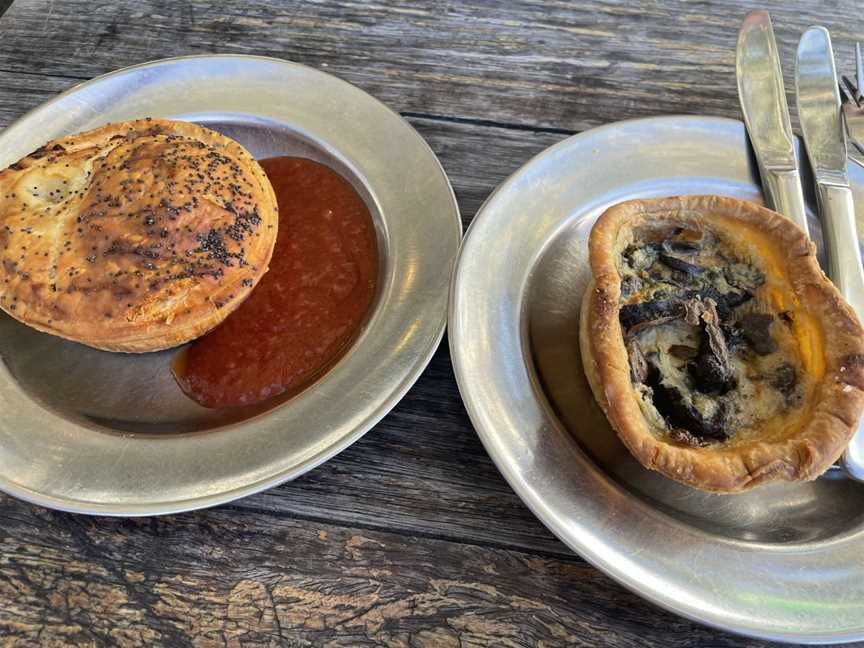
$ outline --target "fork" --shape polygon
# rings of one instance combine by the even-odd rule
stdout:
[[[860,166],[864,167],[864,64],[862,64],[862,52],[860,43],[856,43],[856,53],[855,57],[856,69],[856,80],[854,84],[847,76],[842,76],[843,84],[839,87],[843,103],[843,114],[849,142],[853,145],[848,149],[848,156]],[[846,85],[846,91],[842,86]]]

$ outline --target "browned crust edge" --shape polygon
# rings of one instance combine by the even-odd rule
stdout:
[[[627,448],[645,466],[675,480],[704,490],[725,493],[740,492],[771,481],[805,481],[815,479],[837,460],[856,429],[864,404],[864,335],[856,314],[821,270],[815,255],[815,247],[798,227],[783,216],[751,202],[720,196],[688,196],[623,202],[607,210],[594,225],[589,242],[590,264],[593,276],[583,299],[580,321],[580,342],[585,373],[593,392],[611,424]],[[738,449],[734,445],[718,450],[677,446],[655,437],[643,415],[630,379],[629,362],[618,317],[621,281],[615,264],[615,245],[622,230],[636,228],[640,223],[662,219],[684,221],[706,217],[730,227],[741,221],[767,234],[781,252],[795,293],[822,326],[825,341],[825,376],[813,392],[810,418],[794,433],[779,441],[750,443]]]
[[[179,313],[170,324],[126,325],[107,332],[103,326],[98,331],[87,325],[66,326],[62,329],[41,322],[23,318],[0,305],[4,312],[34,329],[102,350],[118,352],[140,353],[157,351],[175,347],[201,336],[219,324],[246,299],[266,272],[276,243],[278,222],[278,208],[274,190],[262,167],[244,147],[234,140],[217,132],[190,122],[148,118],[123,122],[111,123],[92,130],[52,140],[36,151],[0,172],[0,179],[20,169],[24,169],[58,142],[71,151],[109,140],[114,136],[127,134],[130,130],[147,130],[157,126],[170,133],[175,133],[219,147],[243,164],[246,171],[252,175],[260,191],[259,207],[263,225],[274,224],[273,230],[264,230],[269,239],[256,263],[261,269],[252,279],[252,285],[240,285],[238,281],[226,282],[210,295],[220,297],[222,306],[216,309],[211,302],[198,304],[189,315]]]

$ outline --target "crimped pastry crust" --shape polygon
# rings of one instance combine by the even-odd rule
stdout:
[[[783,216],[750,202],[718,196],[692,196],[624,202],[607,210],[594,225],[589,241],[590,263],[593,276],[583,299],[580,326],[580,342],[585,372],[595,396],[622,441],[643,465],[687,485],[714,492],[739,492],[770,481],[812,480],[825,471],[840,455],[857,427],[864,403],[864,336],[858,318],[817,264],[815,248],[799,228]],[[758,250],[770,260],[762,268],[772,279],[772,298],[800,322],[801,348],[812,370],[804,377],[807,396],[798,413],[792,414],[763,438],[758,433],[732,437],[723,443],[701,447],[680,446],[651,426],[642,412],[631,378],[631,370],[619,317],[621,281],[615,261],[638,227],[663,220],[678,224],[702,224],[714,230],[759,262]]]
[[[102,349],[129,352],[146,352],[172,347],[196,338],[221,322],[250,292],[267,269],[276,238],[278,214],[274,192],[261,167],[241,145],[223,135],[191,123],[149,119],[109,125],[53,141],[0,172],[0,308],[33,328]]]

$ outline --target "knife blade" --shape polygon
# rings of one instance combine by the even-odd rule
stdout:
[[[864,315],[864,275],[857,233],[853,200],[847,173],[847,146],[839,91],[830,35],[824,27],[811,27],[801,36],[796,57],[796,92],[798,112],[808,156],[814,173],[828,261],[829,276],[860,318]],[[860,425],[842,458],[845,470],[854,478],[864,481],[864,431]]]
[[[778,51],[769,14],[765,11],[753,11],[747,15],[739,32],[736,53],[736,72],[739,98],[747,130],[756,155],[765,194],[769,206],[791,219],[809,235],[807,219],[792,128],[790,121]]]

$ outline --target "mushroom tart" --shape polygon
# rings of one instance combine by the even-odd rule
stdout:
[[[715,195],[628,201],[606,210],[592,229],[589,246],[592,278],[582,303],[580,342],[585,372],[595,396],[626,447],[645,466],[681,482],[710,492],[738,492],[772,481],[814,480],[838,458],[856,429],[864,404],[864,334],[856,315],[820,269],[813,244],[791,220],[750,202]]]

